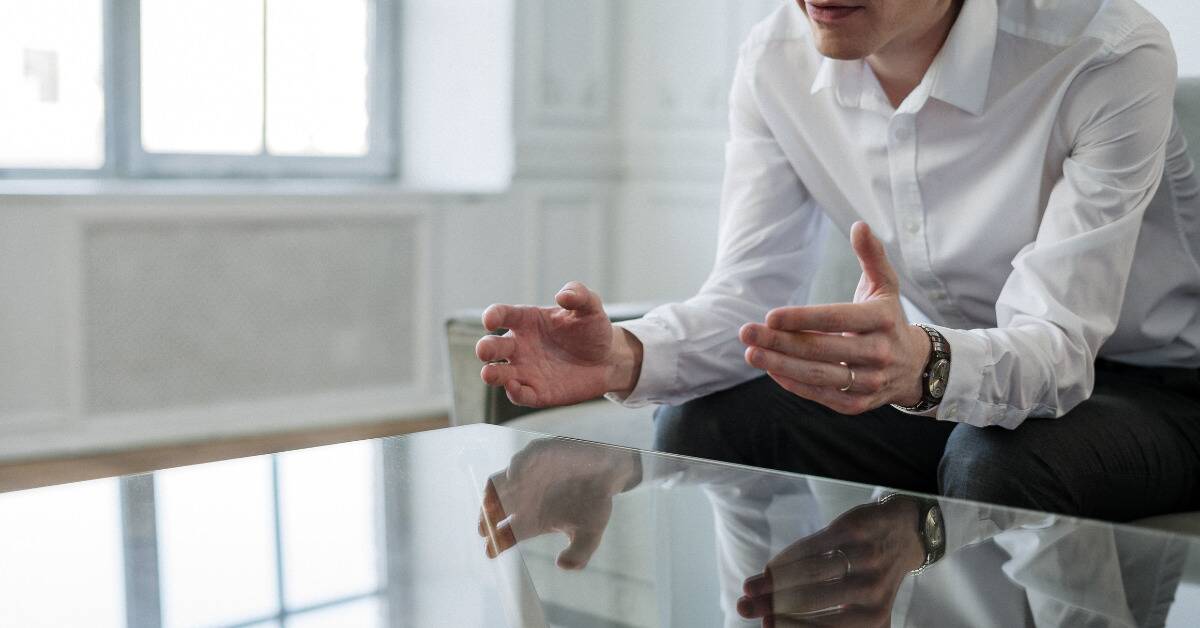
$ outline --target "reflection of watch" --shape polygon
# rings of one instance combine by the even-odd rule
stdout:
[[[932,409],[940,403],[946,391],[951,365],[951,358],[950,345],[940,333],[932,327],[921,324],[916,324],[929,336],[931,343],[931,351],[922,376],[922,398],[915,406],[908,406],[896,405],[895,407],[908,412],[922,412]]]
[[[945,552],[945,529],[943,516],[937,500],[895,493],[883,495],[879,500],[880,505],[892,499],[901,497],[913,500],[917,504],[918,512],[917,532],[921,540],[925,555],[925,559],[921,565],[909,573],[916,575],[943,557]]]

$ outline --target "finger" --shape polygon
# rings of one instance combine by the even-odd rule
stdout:
[[[852,538],[853,528],[839,524],[836,520],[828,526],[810,535],[797,540],[781,551],[769,561],[764,573],[768,578],[768,584],[772,573],[777,565],[794,560],[794,557],[804,557],[824,555],[835,549],[844,548],[858,542]],[[773,589],[766,588],[746,592],[750,594],[759,594],[768,592]]]
[[[884,330],[892,323],[883,302],[867,302],[865,303],[847,303],[807,306],[792,306],[773,309],[767,314],[766,323],[769,328],[786,331],[815,331],[839,333],[844,332],[865,333]]]
[[[789,618],[776,619],[775,628],[786,628],[806,626],[817,627],[856,628],[873,628],[890,625],[891,607],[867,606],[852,606],[821,613],[813,613],[795,619]]]
[[[519,329],[525,326],[529,318],[529,313],[537,308],[530,306],[517,306],[502,304],[493,304],[484,311],[481,320],[485,330],[494,331],[498,329]]]
[[[772,601],[770,595],[764,596],[743,596],[738,599],[736,603],[736,610],[740,616],[747,619],[762,618],[768,617],[772,614]]]
[[[858,220],[851,228],[851,242],[853,250],[858,258],[864,275],[870,282],[880,286],[898,287],[898,278],[886,255],[886,251],[882,243],[875,237],[867,223]]]
[[[515,376],[516,372],[513,366],[508,363],[485,363],[481,369],[480,376],[483,382],[491,386],[506,386]]]
[[[505,551],[516,545],[517,541],[513,528],[510,522],[505,522],[495,528],[492,534],[488,536],[485,552],[489,558],[495,558]]]
[[[787,354],[796,357],[819,362],[880,365],[881,352],[876,339],[871,336],[856,335],[844,336],[837,334],[803,331],[786,331],[774,329],[760,323],[748,323],[740,329],[739,338],[744,344],[757,346]]]
[[[519,406],[534,407],[537,405],[537,395],[533,388],[522,384],[515,379],[509,378],[503,384],[508,398],[511,402]],[[501,365],[510,368],[508,365]],[[489,366],[498,366],[496,365],[486,365]]]
[[[556,562],[557,566],[563,569],[576,570],[584,568],[600,544],[602,537],[602,533],[588,529],[578,529],[571,538],[569,544],[559,555]]]
[[[772,374],[779,375],[817,387],[840,389],[848,386],[847,393],[868,388],[866,380],[868,376],[873,378],[875,372],[860,368],[856,369],[852,380],[849,369],[846,365],[804,360],[759,347],[748,347],[745,352],[745,358],[748,364]]]
[[[508,515],[504,508],[493,480],[489,480],[485,492],[483,502],[481,509],[481,524],[486,524],[481,529],[481,535],[486,536],[489,530],[500,524]]]
[[[799,558],[770,566],[772,592],[821,583],[836,581],[845,578],[848,574],[850,562],[846,555],[833,551]],[[767,592],[757,588],[746,593],[762,594]]]
[[[870,593],[864,581],[852,579],[843,580],[798,587],[777,591],[770,595],[773,615],[827,612],[842,610],[856,603],[866,601]]]
[[[514,337],[510,335],[499,336],[493,335],[488,335],[480,339],[477,343],[475,348],[475,352],[479,360],[486,362],[489,361],[510,359],[516,353],[516,341]]]
[[[582,283],[573,281],[566,284],[556,295],[555,299],[557,304],[562,308],[584,314],[603,312],[602,300],[598,294],[588,288]]]
[[[749,597],[766,594],[771,591],[771,575],[768,570],[763,572],[749,577],[743,582],[743,593]]]
[[[782,387],[792,393],[825,406],[843,415],[858,415],[884,405],[870,396],[843,392],[834,388],[815,386],[794,380],[785,376],[772,373],[768,371],[768,375]]]

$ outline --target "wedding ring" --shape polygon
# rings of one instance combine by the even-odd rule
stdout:
[[[841,392],[849,392],[853,386],[855,382],[855,373],[852,367],[851,367],[845,362],[840,362],[840,364],[847,367],[848,373],[848,380],[846,385],[838,389]]]
[[[840,548],[829,551],[826,555],[831,558],[835,556],[840,556],[845,564],[845,571],[840,579],[844,579],[850,575],[852,571],[852,568],[850,560],[845,552]]]

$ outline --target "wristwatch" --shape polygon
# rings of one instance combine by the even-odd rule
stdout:
[[[901,497],[913,500],[918,505],[918,512],[917,531],[925,553],[925,559],[919,567],[909,572],[915,576],[943,557],[945,553],[945,531],[943,515],[938,500],[897,493],[888,493],[879,498],[878,503],[883,504],[892,499]]]
[[[914,406],[893,405],[897,408],[907,412],[924,412],[937,406],[941,401],[946,391],[951,365],[951,351],[950,346],[941,333],[932,327],[922,324],[916,324],[929,336],[931,343],[931,351],[922,376],[922,399]]]

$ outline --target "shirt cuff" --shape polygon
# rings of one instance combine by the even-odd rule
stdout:
[[[641,407],[654,402],[654,397],[661,396],[662,392],[668,390],[677,381],[678,344],[668,328],[656,318],[639,318],[614,324],[632,334],[642,343],[643,353],[639,378],[633,390],[625,397],[612,392],[604,395],[608,399],[630,408]]]
[[[992,369],[989,346],[985,338],[968,331],[930,325],[942,334],[950,346],[951,365],[946,392],[936,410],[937,420],[957,422],[983,427],[991,424],[989,408],[990,404],[981,403],[980,399],[985,373]]]

